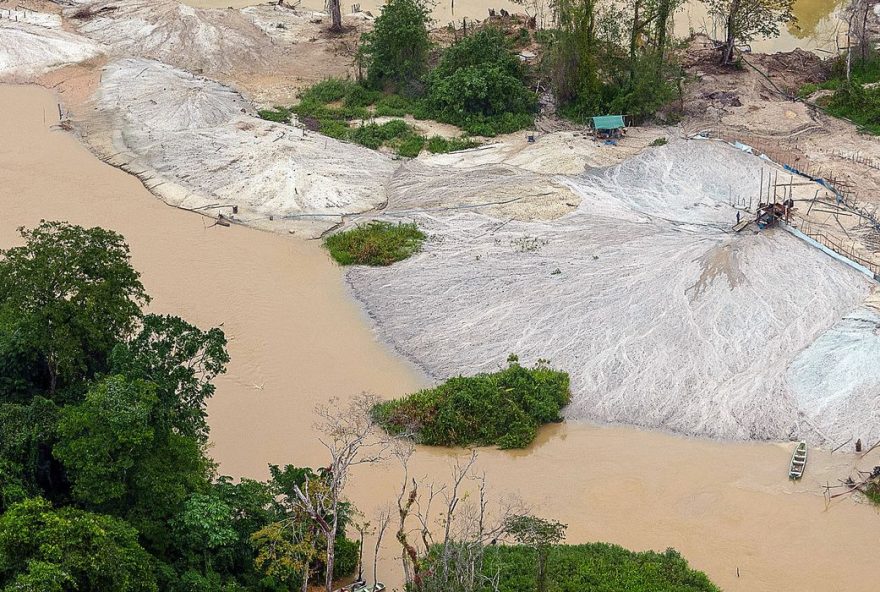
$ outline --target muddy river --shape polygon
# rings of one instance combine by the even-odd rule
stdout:
[[[228,336],[232,361],[209,408],[214,454],[224,473],[264,478],[267,463],[317,465],[325,459],[311,429],[313,405],[334,395],[344,398],[365,390],[385,396],[397,395],[426,384],[420,373],[377,342],[361,309],[349,296],[342,274],[315,243],[248,229],[213,227],[202,217],[165,206],[146,191],[136,179],[97,160],[69,134],[51,127],[57,120],[56,98],[45,89],[4,85],[0,95],[0,247],[18,243],[15,227],[36,225],[42,217],[114,229],[126,236],[156,311],[178,314],[203,327],[222,325]],[[874,591],[879,577],[880,514],[872,507],[848,498],[826,504],[819,485],[847,476],[857,462],[864,467],[880,463],[880,453],[859,461],[856,456],[813,451],[805,479],[797,484],[786,479],[790,444],[709,442],[626,428],[570,424],[545,429],[532,449],[515,453],[484,450],[478,466],[486,471],[494,494],[518,494],[537,513],[567,522],[569,542],[605,540],[638,550],[676,548],[727,591]],[[394,498],[400,472],[392,465],[357,472],[347,493],[368,516]],[[421,448],[414,459],[414,474],[445,477],[455,452]],[[396,542],[387,537],[379,577],[393,584],[400,584]]]
[[[794,12],[798,22],[782,26],[779,38],[758,40],[751,44],[752,50],[762,52],[789,51],[799,47],[804,49],[817,50],[824,56],[830,51],[835,51],[840,44],[845,45],[845,24],[839,18],[840,9],[844,4],[843,0],[795,0]],[[550,16],[550,0],[527,0],[517,3],[506,0],[436,0],[432,14],[436,25],[441,26],[451,22],[460,23],[461,19],[485,19],[489,9],[505,9],[513,13],[526,12],[531,15],[537,15],[540,21]],[[715,33],[705,5],[699,0],[687,0],[675,16],[674,27],[676,34],[682,37],[687,36],[691,31]],[[237,8],[261,3],[266,0],[182,0],[186,3],[196,7]],[[384,0],[342,0],[343,13],[348,13],[358,7],[377,16]],[[320,11],[324,9],[324,0],[301,0],[299,5],[307,9]],[[296,4],[295,0],[287,0],[287,4]],[[722,37],[719,32],[715,37]]]

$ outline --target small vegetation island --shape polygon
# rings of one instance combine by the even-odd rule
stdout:
[[[341,265],[360,265],[385,266],[406,259],[419,250],[426,237],[414,223],[402,223],[394,224],[389,222],[373,221],[351,229],[331,234],[324,238],[324,244],[333,259]]]
[[[222,329],[203,330],[177,317],[144,313],[150,298],[130,262],[129,248],[117,232],[46,221],[35,228],[20,230],[24,245],[0,251],[0,547],[0,589],[4,592],[245,592],[282,592],[320,586],[330,592],[372,560],[374,583],[383,533],[392,529],[404,556],[406,591],[423,592],[573,589],[600,585],[602,590],[715,591],[703,574],[692,571],[676,553],[634,553],[606,544],[562,545],[565,525],[501,506],[495,523],[476,519],[462,483],[486,478],[473,471],[476,455],[456,466],[442,520],[451,525],[444,538],[425,545],[411,540],[409,523],[428,521],[417,501],[420,481],[405,478],[392,523],[389,508],[367,521],[343,494],[353,466],[389,460],[374,453],[393,445],[394,455],[405,468],[415,449],[409,439],[390,439],[375,427],[374,415],[391,431],[417,420],[419,441],[446,445],[489,444],[515,448],[529,445],[539,424],[556,420],[568,399],[568,376],[540,362],[528,370],[511,357],[507,368],[496,373],[451,380],[437,387],[385,404],[366,394],[344,403],[334,399],[316,410],[318,429],[332,442],[326,467],[270,466],[270,479],[261,481],[220,476],[206,450],[210,435],[204,407],[229,360]],[[376,535],[375,549],[364,549],[364,534]],[[400,493],[397,486],[389,486],[389,501]]]
[[[499,372],[455,377],[436,387],[417,392],[400,399],[380,403],[372,410],[377,423],[390,433],[410,435],[421,444],[441,446],[497,446],[504,449],[527,447],[535,438],[538,428],[543,424],[562,421],[560,412],[570,399],[568,374],[550,368],[547,361],[541,360],[532,368],[523,368],[515,355],[508,357],[509,366]]]

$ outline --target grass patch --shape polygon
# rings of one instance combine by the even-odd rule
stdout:
[[[510,356],[508,368],[494,373],[485,373],[467,377],[456,377],[434,388],[422,390],[402,398],[381,403],[373,409],[374,418],[390,434],[412,433],[419,443],[442,446],[497,445],[502,448],[524,448],[534,440],[539,426],[546,423],[561,421],[560,411],[570,401],[569,378],[567,373],[551,369],[544,360],[531,369],[520,366],[515,356]]]
[[[374,221],[362,226],[330,235],[324,239],[324,244],[335,261],[342,265],[356,265],[386,266],[405,259],[420,250],[422,243],[426,237],[418,228],[415,223],[407,223],[393,224],[388,222]]]
[[[867,61],[853,63],[850,82],[846,80],[845,69],[845,58],[838,59],[832,69],[832,73],[829,79],[819,84],[805,84],[798,91],[798,97],[805,99],[819,90],[833,90],[834,94],[819,101],[821,107],[833,116],[850,120],[864,130],[875,135],[880,135],[880,87],[866,88],[865,85],[880,82],[880,55],[874,53]]]
[[[427,148],[430,153],[447,153],[472,148],[480,145],[480,143],[469,138],[462,137],[449,139],[439,136],[433,136],[427,140]]]
[[[619,546],[605,543],[593,543],[578,545],[557,545],[551,548],[547,560],[547,589],[559,592],[579,592],[584,591],[607,592],[721,592],[704,573],[692,569],[676,550],[668,549],[664,553],[630,551]],[[485,574],[499,574],[498,592],[518,592],[537,589],[534,549],[522,546],[497,545],[486,548],[483,570]]]
[[[650,146],[654,147],[658,147],[666,145],[668,142],[667,138],[663,137],[659,137],[654,140],[650,143]]]
[[[288,108],[277,106],[272,109],[258,110],[258,116],[262,119],[279,123],[288,123],[293,112]]]
[[[868,483],[864,490],[864,494],[871,502],[875,504],[880,505],[880,481],[875,481]]]
[[[400,156],[416,157],[425,146],[426,139],[415,132],[414,128],[399,120],[387,122],[383,124],[370,123],[354,128],[349,123],[358,120],[364,121],[374,116],[402,116],[417,110],[414,102],[397,95],[384,95],[380,92],[368,89],[353,81],[330,78],[313,85],[300,94],[300,103],[291,107],[278,107],[257,112],[261,118],[280,123],[288,123],[292,114],[296,114],[308,128],[333,138],[356,143],[372,149],[378,149],[384,146],[391,148]]]
[[[880,135],[880,87],[866,88],[857,83],[843,84],[833,95],[825,108],[827,112],[836,117],[849,119],[866,131],[875,135]]]

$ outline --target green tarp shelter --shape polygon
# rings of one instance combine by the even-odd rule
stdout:
[[[624,120],[622,115],[607,115],[605,116],[600,116],[592,117],[592,124],[594,129],[598,132],[605,132],[617,130],[625,128]]]

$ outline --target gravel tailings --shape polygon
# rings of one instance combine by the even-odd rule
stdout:
[[[730,196],[757,194],[761,161],[722,144],[704,141],[676,141],[663,148],[650,149],[620,165],[565,180],[581,201],[575,211],[551,222],[521,222],[460,209],[410,215],[430,236],[422,254],[388,268],[352,268],[347,275],[354,292],[375,321],[381,336],[437,378],[496,369],[512,351],[528,362],[543,358],[572,375],[573,400],[566,413],[568,418],[631,424],[717,438],[744,439],[785,439],[796,435],[819,443],[840,433],[833,427],[867,414],[864,399],[854,399],[844,415],[822,413],[816,404],[793,392],[793,375],[807,372],[792,361],[843,317],[863,303],[870,286],[864,277],[780,230],[732,234],[736,212],[727,204]],[[880,435],[880,422],[874,420],[862,433]],[[806,364],[812,374],[829,372],[827,365]],[[412,211],[414,192],[404,192],[405,209]],[[396,210],[398,196],[392,191],[388,212]]]
[[[292,227],[308,226],[307,234],[314,234],[339,221],[340,214],[370,210],[385,201],[385,182],[397,166],[389,157],[356,145],[341,142],[305,130],[257,119],[250,104],[233,90],[221,84],[151,60],[123,59],[106,66],[87,129],[108,128],[112,141],[112,162],[140,175],[151,189],[173,205],[231,215],[231,205],[239,205],[238,221],[260,227],[271,227],[278,231],[287,219]],[[101,126],[91,124],[100,119]]]

